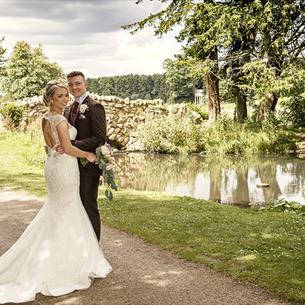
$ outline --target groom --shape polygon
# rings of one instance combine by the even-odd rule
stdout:
[[[105,144],[106,140],[106,120],[104,107],[100,104],[91,99],[87,91],[87,85],[84,74],[79,71],[73,71],[67,75],[68,87],[70,92],[74,98],[73,104],[66,108],[64,114],[70,124],[76,128],[78,133],[75,141],[72,141],[72,144],[80,149],[95,153],[96,148],[100,145]],[[100,240],[100,218],[97,201],[100,172],[98,165],[90,163],[83,167],[78,159],[78,161],[80,172],[80,196],[84,207],[89,217],[98,240]]]

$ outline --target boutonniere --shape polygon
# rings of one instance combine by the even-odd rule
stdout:
[[[85,119],[86,118],[84,114],[85,112],[89,110],[89,109],[88,105],[84,104],[81,104],[79,108],[79,112],[80,114],[79,118],[81,119]]]
[[[81,104],[79,110],[79,112],[83,114],[84,113],[87,111],[88,111],[88,105],[84,104]]]

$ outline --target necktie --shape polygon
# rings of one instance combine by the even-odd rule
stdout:
[[[73,124],[71,125],[75,125],[75,121],[78,113],[78,109],[79,103],[76,101],[75,101],[72,106],[71,112],[70,115],[70,122]]]

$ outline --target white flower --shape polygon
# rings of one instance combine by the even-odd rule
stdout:
[[[106,170],[112,170],[113,169],[113,165],[110,163],[106,165]]]
[[[110,157],[112,155],[110,147],[106,144],[105,144],[101,146],[101,151],[104,156],[106,156]]]
[[[88,107],[89,106],[85,104],[81,104],[79,110],[79,112],[83,114],[86,110],[87,112]]]

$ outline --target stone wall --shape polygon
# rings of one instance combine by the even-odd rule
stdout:
[[[137,149],[141,150],[141,145],[132,135],[140,124],[157,116],[167,115],[168,111],[162,100],[136,100],[132,101],[128,99],[121,99],[117,97],[100,97],[96,95],[91,96],[105,107],[107,118],[107,133],[109,141],[112,145],[120,149],[136,150]]]
[[[93,99],[101,103],[105,107],[107,122],[107,130],[108,142],[113,146],[121,150],[142,150],[143,148],[138,140],[134,135],[137,128],[140,124],[157,117],[158,116],[166,116],[170,113],[173,113],[180,117],[186,114],[189,111],[185,105],[170,105],[166,104],[161,100],[129,100],[128,98],[124,99],[113,96],[99,96],[95,94],[89,94]],[[47,108],[42,101],[42,97],[33,97],[18,101],[18,104],[26,106],[26,111],[22,123],[22,127],[26,127],[30,123],[38,118],[41,118],[42,114],[46,112]],[[195,123],[201,123],[202,121],[200,115],[195,112],[191,112]]]
[[[99,96],[95,94],[90,94],[93,99],[101,103],[105,107],[107,122],[107,132],[108,140],[111,144],[113,146],[121,150],[128,149],[141,149],[141,145],[137,142],[135,138],[131,137],[131,134],[135,131],[139,124],[143,123],[147,120],[160,115],[167,115],[168,111],[162,100],[137,100],[131,101],[127,98],[123,99],[113,96]],[[39,118],[47,111],[47,107],[42,103],[42,97],[33,97],[18,101],[18,104],[26,107],[26,111],[20,127],[24,128],[33,121]]]

